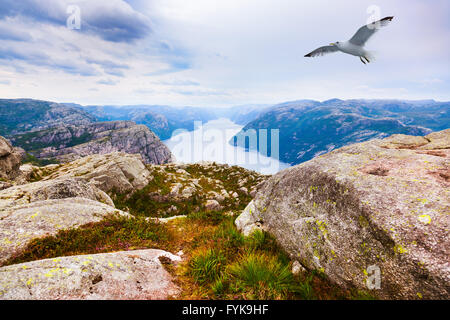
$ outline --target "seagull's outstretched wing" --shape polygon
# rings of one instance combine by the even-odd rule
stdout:
[[[317,49],[306,55],[304,56],[307,57],[311,57],[322,56],[326,54],[336,52],[340,50],[335,46],[324,46]]]
[[[352,44],[360,46],[364,46],[371,36],[378,31],[380,27],[383,27],[387,25],[392,21],[394,17],[390,16],[392,17],[387,17],[380,20],[367,25],[360,28],[353,37],[349,40]]]

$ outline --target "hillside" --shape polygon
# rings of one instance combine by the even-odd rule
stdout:
[[[79,106],[93,116],[99,121],[109,121],[122,120],[133,121],[138,124],[142,124],[148,127],[162,140],[168,139],[172,136],[172,132],[178,129],[185,129],[190,131],[194,129],[194,122],[199,121],[206,122],[216,118],[213,112],[202,108],[184,107],[176,107],[153,105],[143,106]]]
[[[36,158],[41,161],[45,161],[68,162],[92,154],[104,154],[116,151],[141,155],[145,163],[160,164],[172,162],[173,158],[171,152],[160,140],[156,135],[145,126],[136,124],[130,121],[114,121],[110,122],[100,122],[83,125],[61,125],[54,127],[13,136],[11,140],[14,144],[23,148],[32,157]]]
[[[15,134],[31,131],[40,130],[60,125],[84,125],[95,122],[95,117],[78,108],[52,102],[27,99],[19,99],[15,100],[9,99],[0,99],[0,135],[8,137]]]
[[[376,138],[383,138],[393,134],[424,135],[436,130],[441,130],[447,128],[450,122],[450,103],[440,103],[432,101],[411,102],[388,100],[352,100],[344,101],[336,99],[320,103],[316,101],[305,100],[286,103],[275,106],[255,120],[246,125],[242,131],[229,142],[235,145],[239,144],[237,136],[244,134],[247,129],[280,129],[280,160],[292,164],[298,164],[335,149],[352,143],[361,142]],[[270,139],[268,146],[270,155]]]

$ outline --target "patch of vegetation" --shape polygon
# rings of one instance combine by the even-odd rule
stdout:
[[[245,192],[241,189],[244,188],[248,191],[264,179],[261,175],[238,166],[232,166],[220,165],[213,163],[214,169],[200,164],[192,164],[187,166],[185,170],[194,178],[199,179],[199,184],[203,187],[205,191],[217,191],[215,185],[211,183],[209,179],[217,180],[220,181],[225,189],[230,192],[235,192],[238,194],[240,201],[237,205],[234,198],[225,199],[223,205],[229,209],[237,209],[242,210],[252,199],[248,192]]]
[[[9,260],[6,264],[14,264],[34,260],[64,256],[150,248],[156,248],[169,251],[173,253],[183,251],[183,262],[175,264],[167,260],[161,261],[182,290],[179,299],[355,299],[371,299],[370,295],[361,292],[345,291],[330,283],[322,273],[315,271],[297,275],[292,274],[292,265],[288,255],[284,252],[271,235],[262,231],[257,231],[248,237],[243,236],[235,227],[235,215],[241,212],[237,205],[214,211],[206,211],[201,206],[205,199],[203,194],[196,194],[184,199],[173,200],[171,193],[171,183],[182,183],[188,180],[204,178],[203,188],[210,188],[217,193],[214,181],[219,181],[228,188],[228,192],[245,186],[249,188],[258,182],[260,177],[244,169],[225,166],[215,166],[209,171],[200,165],[188,165],[185,173],[170,165],[165,170],[163,166],[151,166],[151,170],[153,179],[145,188],[130,195],[113,194],[116,206],[132,213],[135,217],[110,216],[97,223],[91,223],[78,228],[58,232],[56,235],[31,241],[23,253]],[[187,218],[172,220],[164,224],[147,220],[146,216],[154,217],[168,216],[170,207],[177,207],[177,215],[185,213]],[[245,197],[240,205],[245,206],[249,200]]]
[[[194,254],[189,262],[189,275],[193,277],[196,282],[203,283],[214,281],[218,278],[225,263],[225,257],[220,250],[211,249],[207,249]]]
[[[74,127],[68,126],[67,129],[70,133],[70,136],[65,137],[62,139],[54,138],[50,139],[50,137],[54,136],[56,131],[60,130],[60,127],[51,128],[38,131],[29,132],[13,136],[12,140],[14,144],[21,147],[27,151],[34,151],[49,147],[61,148],[62,145],[64,148],[73,147],[90,141],[93,139],[93,135],[87,131],[79,135],[81,136],[76,136]]]
[[[287,297],[290,293],[294,293],[298,291],[296,283],[289,264],[285,264],[276,257],[269,254],[265,254],[260,252],[245,252],[240,256],[236,262],[228,266],[225,278],[229,278],[228,286],[230,292],[239,294],[249,298],[262,299],[281,299]]]
[[[210,165],[192,164],[181,168],[173,165],[153,166],[149,164],[148,168],[153,178],[146,187],[131,194],[121,194],[113,191],[113,199],[117,207],[123,210],[128,211],[135,215],[141,215],[153,217],[167,217],[179,215],[203,214],[206,201],[218,199],[223,210],[243,210],[252,198],[249,191],[265,178],[257,173],[238,167],[214,164]],[[188,188],[187,196],[182,193]],[[175,191],[171,194],[173,187]]]
[[[330,283],[318,271],[303,275],[293,275],[291,271],[292,266],[289,258],[270,235],[261,231],[257,231],[247,238],[243,236],[234,225],[235,218],[223,215],[220,223],[208,220],[205,214],[184,221],[184,225],[195,224],[197,231],[184,249],[189,252],[190,258],[177,270],[178,280],[183,290],[182,299],[189,299],[321,299],[347,299],[352,298],[349,294],[340,290]]]
[[[169,217],[175,215],[185,215],[194,214],[203,210],[207,199],[215,198],[208,193],[213,192],[219,195],[224,190],[230,193],[236,192],[240,198],[238,202],[232,195],[220,202],[223,208],[228,210],[243,209],[251,199],[249,194],[240,190],[239,184],[239,180],[243,178],[248,190],[258,182],[259,175],[237,167],[231,167],[219,165],[215,165],[208,170],[201,165],[188,165],[184,174],[177,173],[177,169],[175,166],[167,165],[165,166],[147,166],[153,178],[146,187],[133,193],[132,195],[113,192],[113,198],[117,207],[130,212],[135,215],[141,215],[155,217]],[[187,187],[192,187],[192,181],[197,181],[198,184],[191,196],[183,197],[179,194]],[[171,188],[177,184],[181,185],[177,195],[171,195]],[[210,172],[209,176],[204,174]]]
[[[127,211],[137,216],[156,217],[168,217],[171,215],[168,212],[171,207],[175,206],[178,212],[184,212],[177,214],[181,214],[193,211],[194,201],[183,203],[179,203],[170,200],[167,196],[170,192],[164,172],[155,169],[152,173],[153,179],[147,186],[140,190],[135,191],[132,195],[119,193],[112,191],[114,202],[117,208]],[[164,212],[164,214],[157,214],[160,212]]]
[[[172,235],[164,225],[149,221],[142,217],[135,217],[131,218],[122,216],[110,215],[100,222],[87,224],[77,228],[59,231],[56,235],[32,240],[21,254],[8,260],[4,265],[9,265],[43,259],[65,256],[69,256],[85,254],[91,254],[138,249],[153,248],[170,249],[170,243],[173,237]]]
[[[42,167],[45,166],[52,164],[60,164],[60,160],[59,162],[58,160],[53,158],[47,159],[39,159],[29,153],[26,153],[26,154],[22,160],[23,165],[24,164],[28,163],[33,165]]]
[[[186,217],[190,220],[213,225],[217,225],[221,223],[227,217],[220,211],[200,211],[196,212],[192,212]]]

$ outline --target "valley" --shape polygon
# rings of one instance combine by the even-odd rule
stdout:
[[[292,300],[319,299],[437,299],[448,297],[446,264],[447,251],[449,167],[450,131],[445,129],[449,104],[430,102],[407,103],[390,106],[385,102],[330,101],[325,103],[307,101],[287,103],[256,112],[254,108],[229,110],[225,119],[223,110],[194,122],[191,128],[179,123],[172,129],[170,139],[162,140],[147,126],[124,119],[104,120],[75,106],[24,100],[1,100],[2,129],[8,139],[0,138],[0,299],[260,299]],[[245,146],[232,145],[233,137],[249,130],[275,129],[280,138],[279,157],[291,163],[285,163]],[[277,147],[270,139],[277,136],[268,134],[268,146]],[[231,119],[250,121],[247,125],[234,123]],[[19,117],[27,109],[33,117]],[[269,155],[277,152],[269,148]]]

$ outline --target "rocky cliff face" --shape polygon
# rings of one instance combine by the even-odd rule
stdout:
[[[450,269],[449,264],[450,244],[448,235],[450,206],[450,129],[423,137],[395,135],[383,140],[376,140],[347,146],[281,172],[269,179],[262,187],[255,198],[236,221],[237,227],[247,234],[258,228],[262,228],[273,234],[291,257],[308,269],[316,269],[322,271],[334,282],[344,287],[370,291],[373,295],[387,299],[450,299]]]
[[[37,176],[42,177],[42,179],[47,181],[76,178],[81,179],[95,186],[101,190],[108,193],[114,192],[121,193],[131,193],[145,187],[152,179],[151,174],[144,164],[141,157],[135,154],[128,154],[115,152],[110,154],[102,155],[97,154],[82,158],[63,165],[53,165],[42,168],[35,168]]]
[[[141,125],[137,125],[133,122],[127,121],[114,121],[75,126],[70,125],[66,126],[60,126],[40,131],[13,136],[12,140],[15,144],[21,146],[30,153],[39,159],[55,159],[62,162],[68,162],[93,154],[106,154],[117,151],[132,154],[140,154],[145,163],[158,164],[169,163],[173,161],[172,155],[170,151],[160,140],[156,135],[145,126]]]
[[[9,141],[4,138],[0,136],[0,178],[4,180],[8,180],[16,178],[20,173],[19,169],[22,157],[22,154],[20,150],[16,148],[13,148]]]

